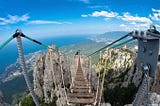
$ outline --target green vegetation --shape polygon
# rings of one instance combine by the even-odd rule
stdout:
[[[33,101],[33,100],[31,96],[26,96],[23,100],[22,98],[21,105],[24,106],[36,106]]]
[[[34,102],[31,96],[30,95],[26,95],[21,101],[21,105],[24,106],[35,106]],[[43,106],[57,106],[56,103],[57,97],[54,97],[52,102],[48,104],[47,103],[43,103],[45,102],[43,101],[38,100],[40,101],[40,105]]]
[[[83,54],[88,55],[94,52],[100,48],[104,47],[106,45],[103,43],[99,43],[91,41],[87,42],[84,42],[75,44],[68,46],[61,47],[60,50],[63,54],[70,56],[74,56],[77,51],[80,50],[80,53]],[[99,53],[97,53],[98,55],[99,57]],[[94,54],[93,57],[95,56]]]
[[[126,81],[125,77],[130,69],[131,67],[128,63],[128,61],[134,57],[134,55],[130,50],[126,49],[121,49],[120,52],[123,52],[123,55],[126,56],[128,52],[129,54],[130,52],[131,56],[129,60],[124,60],[124,64],[127,64],[126,68],[124,69],[120,69],[121,67],[118,67],[116,69],[113,69],[112,65],[117,65],[114,63],[117,58],[117,57],[119,54],[113,50],[112,52],[111,50],[111,56],[109,60],[103,59],[101,62],[100,60],[98,65],[96,66],[101,68],[101,76],[105,68],[107,68],[107,73],[105,79],[104,85],[104,89],[103,94],[105,102],[111,103],[112,106],[125,106],[123,105],[132,103],[133,100],[138,89],[133,83],[130,84],[126,87],[121,87],[125,79]],[[117,69],[118,71],[118,68],[121,70],[123,70],[123,72],[119,73],[118,74],[115,70]],[[111,84],[111,85],[114,84],[114,86],[110,87],[111,86],[107,86]],[[103,77],[99,77],[101,78]]]
[[[0,85],[0,89],[3,93],[4,99],[6,102],[11,104],[14,103],[19,100],[20,100],[20,98],[24,96],[25,92],[27,91],[27,87],[23,76],[22,75],[15,78],[12,80],[8,81],[4,83],[1,83]],[[30,81],[34,81],[33,80],[33,71],[30,71],[28,75],[29,75]],[[30,82],[32,83],[34,82]],[[15,101],[13,101],[14,99]]]
[[[130,104],[133,100],[136,93],[138,89],[137,88],[134,84],[131,84],[127,87],[123,87],[117,86],[113,89],[110,89],[106,87],[104,89],[104,98],[105,102],[107,102],[111,103],[112,106],[124,106],[126,104]]]

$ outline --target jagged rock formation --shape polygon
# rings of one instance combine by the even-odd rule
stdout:
[[[153,87],[151,88],[153,92],[159,93],[160,95],[160,62],[157,67],[156,77],[154,79]]]
[[[105,100],[105,92],[110,92],[114,93],[114,90],[122,90],[121,92],[117,91],[116,93],[120,95],[125,93],[125,92],[129,90],[133,90],[131,94],[131,99],[126,104],[132,103],[138,88],[140,84],[142,79],[143,73],[135,68],[135,64],[136,54],[127,49],[121,48],[123,49],[115,49],[107,50],[103,55],[101,52],[99,63],[93,67],[91,73],[90,72],[89,68],[90,68],[89,60],[90,59],[85,56],[81,56],[82,63],[82,67],[84,72],[84,74],[89,81],[89,74],[93,74],[92,75],[91,82],[93,92],[96,92],[97,87],[97,83],[98,77],[96,72],[94,68],[96,68],[97,72],[99,71],[103,71],[107,66],[107,72],[104,86],[104,98],[102,98],[102,103],[103,101],[110,102]],[[54,56],[50,62],[50,60],[49,53],[37,55],[34,66],[34,88],[35,92],[40,99],[43,102],[48,104],[55,101],[57,106],[66,105],[66,99],[64,87],[62,83],[62,78],[61,69],[60,65],[62,65],[65,87],[67,92],[68,92],[74,78],[77,67],[77,64],[78,58],[74,57],[61,56],[59,52],[54,52]],[[159,92],[159,86],[160,86],[158,78],[160,74],[157,74],[157,79],[153,81],[155,81],[154,86],[151,91],[158,92]],[[158,94],[153,93],[150,97],[150,101],[154,103],[159,102],[159,94],[157,93]],[[54,71],[52,70],[51,67],[53,67]],[[55,89],[55,87],[56,86],[59,88]],[[50,64],[52,60],[53,64]],[[103,105],[107,105],[105,104],[103,103]],[[56,81],[55,79],[56,76]],[[126,91],[123,90],[125,89]]]
[[[97,65],[99,71],[104,70],[104,68],[107,68],[107,79],[108,85],[106,85],[110,88],[114,88],[116,86],[127,87],[130,83],[134,83],[138,88],[138,86],[140,83],[142,75],[141,72],[135,69],[135,62],[136,54],[135,54],[128,49],[124,49],[122,48],[120,49],[116,49],[106,50],[106,52],[105,53],[100,55],[100,62],[102,62]],[[105,65],[106,63],[106,67]]]
[[[101,71],[105,69],[107,66],[107,72],[105,83],[105,88],[104,95],[105,93],[105,91],[114,93],[115,90],[117,90],[116,93],[120,93],[116,96],[120,97],[121,94],[124,93],[122,97],[125,98],[125,93],[129,92],[127,90],[134,88],[136,90],[133,90],[132,95],[129,96],[133,96],[131,101],[130,99],[129,101],[131,102],[126,103],[131,105],[132,106],[132,104],[131,104],[134,98],[141,83],[143,76],[143,75],[142,71],[137,69],[136,66],[135,62],[136,56],[134,53],[127,49],[121,48],[122,49],[117,49],[105,50],[107,51],[103,54],[101,53],[100,57],[100,61],[98,65],[96,67]],[[153,104],[157,104],[160,103],[160,78],[159,80],[160,74],[160,64],[158,64],[157,69],[157,73],[155,78],[154,79],[150,78],[150,85],[151,91],[149,95],[149,103]],[[146,104],[146,96],[145,98],[144,96],[142,105],[145,104]],[[113,99],[111,95],[109,99]],[[117,102],[115,98],[113,102]],[[105,66],[105,61],[108,64]],[[105,95],[103,96],[109,98]],[[120,89],[120,92],[117,91]],[[123,102],[123,99],[120,101]],[[126,91],[126,92],[124,91],[125,89]],[[105,100],[108,101],[108,99]],[[112,102],[111,104],[113,104]],[[122,106],[122,104],[120,105]]]
[[[101,53],[100,56],[100,60],[98,64],[96,66],[98,71],[104,72],[103,71],[103,70],[107,70],[104,87],[104,97],[102,100],[109,102],[114,106],[122,106],[126,104],[132,103],[134,97],[137,91],[137,89],[142,79],[142,75],[141,71],[136,70],[135,66],[135,62],[136,54],[135,54],[130,50],[126,48],[122,48],[118,49],[112,49],[108,50],[108,48],[105,53]],[[113,96],[112,96],[115,92],[117,94]],[[127,99],[129,100],[124,100]],[[116,95],[116,99],[115,97]],[[133,93],[130,93],[131,92]]]
[[[60,53],[55,51],[54,54],[54,56],[50,62],[50,58],[49,53],[45,54],[38,55],[35,62],[34,67],[34,74],[33,72],[34,78],[34,88],[36,95],[41,99],[39,100],[43,101],[48,104],[56,101],[57,106],[66,105],[66,97],[64,88],[63,83],[61,71],[61,64],[62,66],[64,79],[65,89],[66,87],[66,92],[70,92],[69,88],[71,87],[75,75],[77,68],[78,64],[78,56],[71,57],[65,56],[60,55]],[[92,76],[90,80],[95,83],[93,83],[92,84],[92,89],[96,89],[96,83],[97,77],[96,72],[92,67],[92,71],[88,68],[90,68],[89,60],[90,59],[85,56],[82,55],[81,58],[82,64],[82,68],[84,72],[85,77],[89,80],[89,74],[92,74]],[[57,51],[59,50],[55,47],[54,48],[58,50]],[[56,86],[57,88],[57,89],[55,88]],[[53,71],[52,69],[53,66]],[[54,64],[51,64],[52,63]]]
[[[156,104],[160,103],[160,78],[159,80],[160,74],[160,64],[158,63],[157,67],[156,76],[152,82],[154,83],[151,83],[151,92],[153,93],[150,93],[149,97],[150,95],[150,101],[148,102],[155,104]],[[153,85],[153,86],[152,87],[152,85]]]
[[[66,60],[67,58],[63,56],[59,56],[61,55],[57,52],[54,52],[54,57],[50,61],[50,58],[49,53],[40,55],[36,58],[36,61],[34,67],[34,89],[37,96],[43,101],[48,104],[54,101],[56,101],[55,98],[62,100],[64,101],[60,103],[63,103],[65,105],[66,101],[65,103],[64,89],[60,89],[63,88],[62,83],[62,77],[60,65],[61,63],[62,65],[63,73],[65,82],[65,86],[69,87],[70,78],[70,74],[69,74],[66,62],[68,60]],[[57,102],[57,105],[60,106],[59,103]],[[55,47],[53,48],[57,49],[57,51],[59,50]],[[60,58],[62,62],[60,63]],[[52,61],[53,64],[51,64],[51,62]],[[53,71],[52,69],[51,67],[53,67]],[[57,89],[54,88],[57,87]]]

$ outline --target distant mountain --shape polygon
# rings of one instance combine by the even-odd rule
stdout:
[[[99,43],[92,41],[88,41],[90,42],[86,42],[74,44],[68,46],[64,46],[60,48],[60,50],[63,54],[71,56],[75,55],[75,54],[79,49],[80,51],[80,53],[83,54],[90,55],[88,54],[92,53],[97,50],[105,46],[105,44],[103,43]]]
[[[98,42],[102,42],[106,44],[107,44],[115,40],[116,39],[120,38],[120,37],[125,35],[129,32],[123,31],[114,31],[110,32],[107,32],[103,34],[95,35],[91,36],[90,39],[91,40]]]

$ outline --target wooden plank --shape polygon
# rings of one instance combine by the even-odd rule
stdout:
[[[94,98],[94,94],[93,93],[87,94],[82,93],[84,94],[81,93],[69,93],[68,96],[71,97],[84,98]]]
[[[92,98],[93,99],[88,99],[84,98],[86,99],[80,98],[70,98],[69,101],[69,103],[80,104],[93,104],[94,103],[94,99]]]
[[[88,84],[88,81],[84,81],[78,80],[74,80],[75,83],[83,83]]]
[[[74,86],[88,86],[88,84],[86,83],[76,83],[75,81]]]
[[[88,86],[74,86],[75,89],[88,89],[90,87]]]
[[[89,93],[89,89],[73,89],[73,92],[76,93]]]

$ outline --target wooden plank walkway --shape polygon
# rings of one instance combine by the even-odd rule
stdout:
[[[73,84],[72,89],[71,87],[72,91],[72,92],[68,94],[68,99],[69,103],[76,104],[93,104],[95,99],[94,96],[95,95],[91,92],[89,92],[89,84],[83,73],[82,66],[81,67],[80,55],[78,61],[78,66],[77,70]]]

